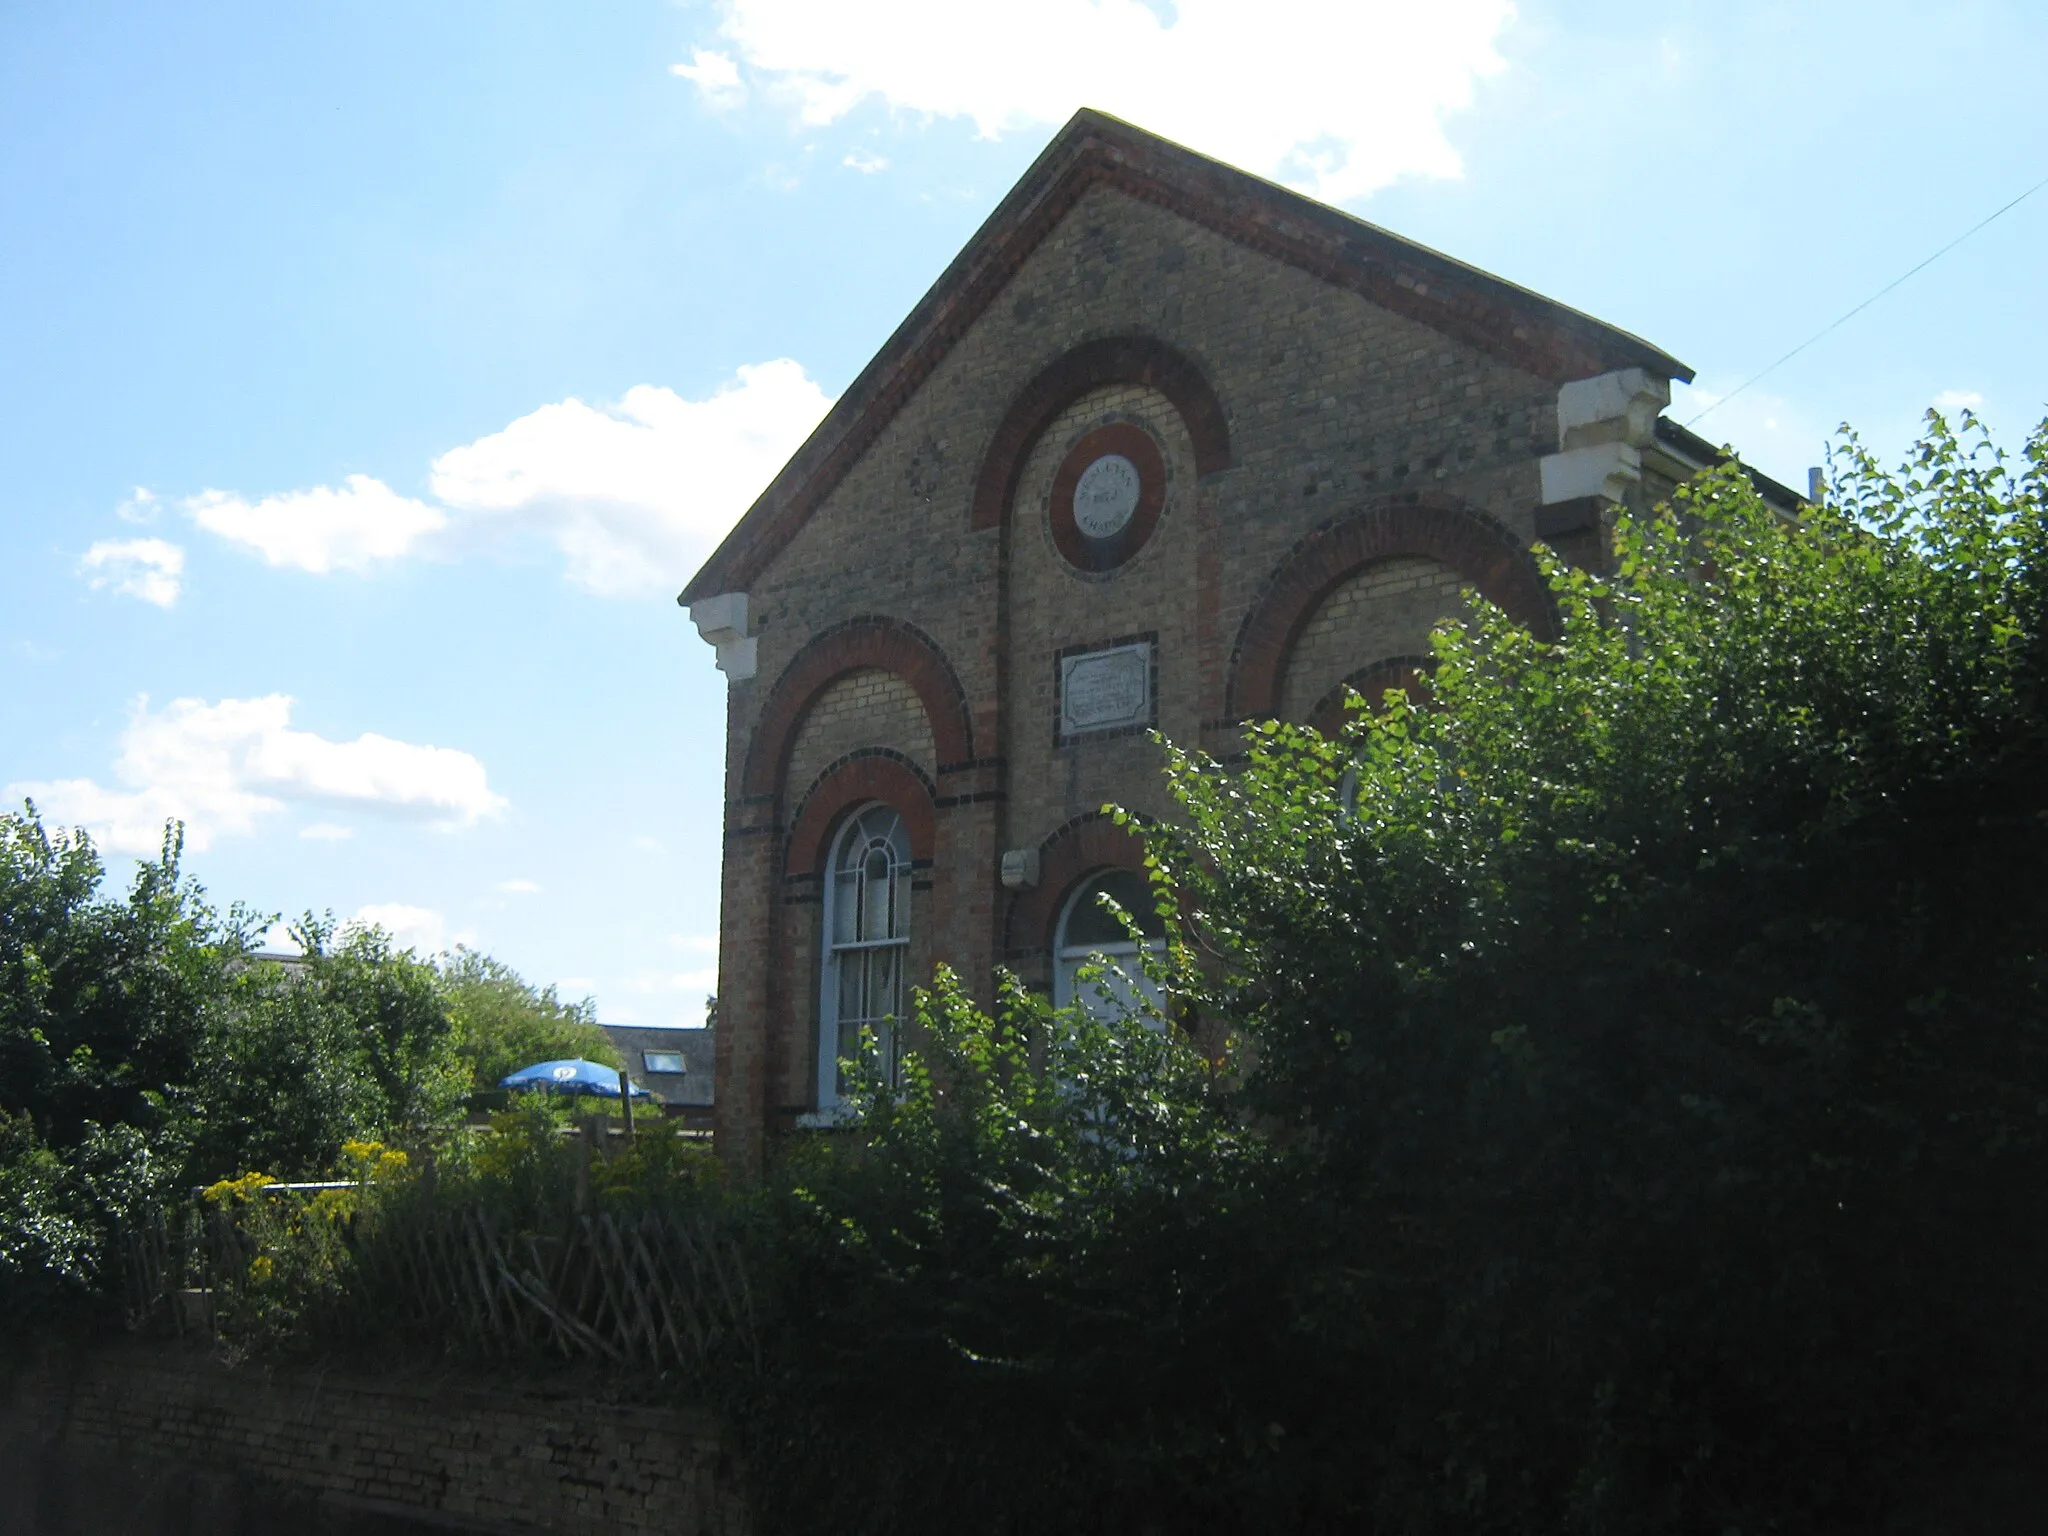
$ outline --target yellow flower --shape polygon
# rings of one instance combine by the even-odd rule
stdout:
[[[255,1199],[270,1184],[276,1182],[270,1175],[260,1172],[251,1172],[238,1178],[222,1180],[206,1188],[201,1197],[211,1204],[220,1204],[232,1201],[247,1201]]]
[[[259,1255],[252,1262],[250,1266],[251,1279],[260,1284],[266,1282],[271,1278],[274,1268],[273,1260],[268,1255]]]

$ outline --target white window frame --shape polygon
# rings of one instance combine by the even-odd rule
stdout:
[[[1113,996],[1124,991],[1126,1004],[1135,1012],[1142,1011],[1137,999],[1148,999],[1154,1011],[1145,1015],[1148,1026],[1158,1028],[1166,1006],[1163,994],[1137,961],[1141,948],[1154,954],[1164,954],[1167,945],[1164,937],[1148,939],[1142,946],[1127,940],[1105,943],[1069,943],[1067,936],[1071,920],[1086,904],[1093,902],[1106,875],[1136,872],[1109,867],[1089,872],[1064,902],[1055,931],[1054,956],[1054,1006],[1064,1007],[1077,1002],[1099,1020],[1110,1005],[1096,990],[1105,982]],[[1121,988],[1115,977],[1105,976],[1100,983],[1083,985],[1078,978],[1080,968],[1098,956],[1123,978]],[[1145,914],[1134,911],[1130,915],[1142,921]]]
[[[871,802],[849,815],[833,840],[824,872],[821,904],[817,1094],[819,1121],[834,1122],[843,1100],[839,1091],[840,1029],[839,1000],[841,957],[885,950],[896,951],[895,1011],[878,1020],[864,1017],[860,1022],[874,1026],[890,1079],[894,1081],[911,931],[912,863],[907,826],[899,812],[881,802]],[[843,900],[841,873],[853,838],[860,837],[871,847],[880,828],[871,820],[885,815],[893,825],[886,840],[896,864],[890,871],[891,899],[901,904],[891,910],[888,937],[833,942]],[[866,884],[864,872],[855,875],[856,889]]]
[[[643,1070],[649,1074],[680,1074],[687,1071],[683,1053],[676,1051],[642,1050]],[[675,1065],[655,1065],[657,1060],[664,1062],[673,1062]]]

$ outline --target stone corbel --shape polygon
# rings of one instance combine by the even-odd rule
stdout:
[[[752,678],[757,670],[757,640],[748,634],[748,598],[745,592],[731,592],[702,599],[688,608],[689,617],[702,639],[716,649],[716,665],[733,683]]]
[[[1629,487],[1641,481],[1641,458],[1638,449],[1624,442],[1608,442],[1576,448],[1544,457],[1539,462],[1542,505],[1550,505],[1596,495],[1614,503],[1623,500]]]
[[[1655,421],[1669,402],[1669,381],[1637,367],[1570,382],[1561,387],[1558,398],[1558,451],[1539,460],[1542,505],[1546,507],[1598,498],[1611,503],[1620,502],[1642,477],[1641,450],[1652,443]]]

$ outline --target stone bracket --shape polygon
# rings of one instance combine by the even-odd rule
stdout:
[[[757,639],[748,635],[748,595],[743,592],[730,592],[699,600],[688,609],[689,616],[703,640],[716,649],[716,665],[733,683],[753,678],[757,669]]]
[[[1641,456],[1637,449],[1623,442],[1611,442],[1576,448],[1542,458],[1539,462],[1542,504],[1549,505],[1597,495],[1615,503],[1623,500],[1629,487],[1641,481]]]

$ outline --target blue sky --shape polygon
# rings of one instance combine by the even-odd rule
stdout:
[[[1102,106],[1640,333],[1700,370],[1673,410],[1688,417],[2048,173],[2048,8],[2030,4],[1373,4],[1358,0],[868,0],[729,0],[729,4],[7,6],[0,30],[0,787],[95,829],[117,870],[174,813],[192,828],[188,865],[220,899],[381,919],[423,949],[467,941],[627,1022],[696,1023],[713,977],[724,686],[672,594],[1075,106]],[[1840,420],[1892,454],[1932,402],[1970,403],[2011,443],[2048,411],[2048,191],[2041,192],[1699,425],[1795,484]]]

